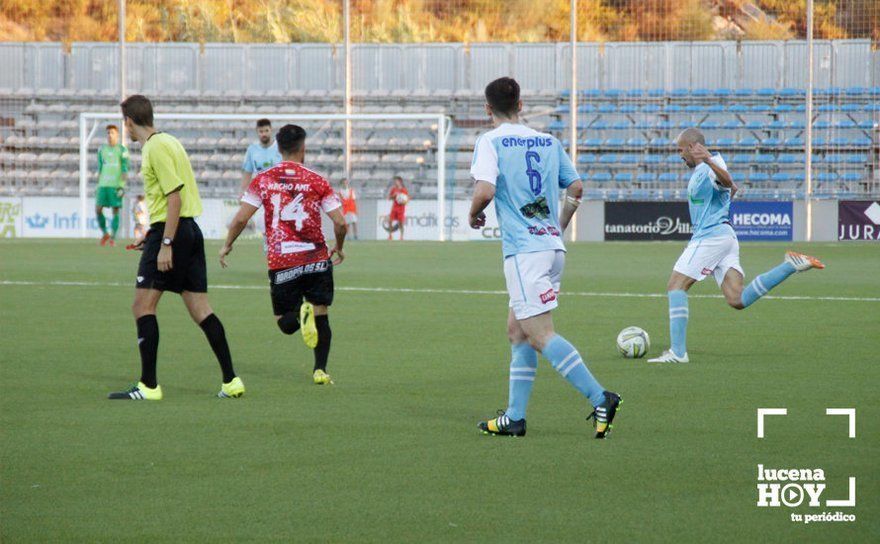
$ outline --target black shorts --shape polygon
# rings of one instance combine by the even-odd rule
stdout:
[[[173,268],[167,272],[158,272],[157,260],[164,232],[165,223],[161,222],[152,224],[145,238],[137,275],[136,288],[154,289],[179,293],[185,291],[203,293],[207,291],[207,279],[204,241],[202,232],[193,218],[181,218],[174,239],[172,249]]]
[[[332,263],[328,260],[285,269],[275,270],[269,270],[270,290],[273,309],[275,315],[283,315],[288,312],[298,312],[304,299],[315,305],[328,306],[332,304],[334,295],[334,287]]]

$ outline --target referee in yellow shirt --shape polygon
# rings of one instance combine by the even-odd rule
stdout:
[[[110,394],[109,399],[140,400],[161,400],[162,394],[156,375],[159,334],[156,309],[163,292],[168,291],[180,294],[192,318],[203,330],[221,366],[223,381],[218,398],[240,397],[246,391],[242,382],[235,374],[223,325],[213,312],[207,297],[207,278],[203,236],[194,218],[201,214],[202,206],[191,165],[185,150],[176,138],[156,130],[153,125],[153,108],[149,99],[141,95],[132,95],[120,104],[125,126],[132,139],[142,144],[142,165],[141,170],[149,215],[153,223],[139,247],[143,252],[139,263],[133,311],[136,320],[142,371],[140,381],[127,390]]]

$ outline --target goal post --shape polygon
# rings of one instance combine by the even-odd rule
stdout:
[[[436,212],[438,217],[436,239],[444,242],[447,238],[442,218],[447,214],[446,190],[446,153],[447,141],[452,125],[451,119],[444,113],[331,114],[309,113],[266,113],[156,113],[154,119],[167,122],[226,123],[217,130],[249,131],[248,135],[253,136],[253,123],[260,119],[267,118],[274,122],[323,123],[331,127],[333,123],[348,124],[362,122],[369,127],[369,123],[391,125],[392,128],[386,130],[394,144],[388,146],[387,151],[426,153],[431,150],[434,154],[430,165],[422,158],[418,163],[426,167],[436,166],[436,170],[425,170],[431,174],[431,182],[436,178]],[[121,113],[101,112],[81,112],[79,116],[79,195],[82,218],[88,217],[89,205],[88,192],[90,175],[89,168],[89,148],[102,121],[122,121]],[[430,131],[434,137],[434,145],[428,140],[424,141],[421,149],[401,144],[400,139],[393,140],[398,131],[393,128],[395,123],[403,124],[409,122],[415,124],[405,125],[416,131]],[[340,138],[337,146],[340,152],[348,153],[352,147],[351,138]],[[307,147],[310,153],[308,164],[313,164],[312,154],[316,152],[316,146],[310,146],[307,139]],[[87,236],[87,221],[83,219],[80,235],[83,239]],[[388,168],[393,169],[399,166],[389,161]],[[250,122],[247,126],[235,125],[236,122]],[[205,132],[205,129],[194,129],[193,132]],[[329,179],[332,185],[340,179]],[[378,161],[378,153],[370,157]],[[197,170],[196,175],[197,181],[201,181]],[[372,129],[378,133],[382,130]]]

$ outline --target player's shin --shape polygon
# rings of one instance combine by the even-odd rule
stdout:
[[[107,229],[106,218],[103,213],[103,210],[99,208],[96,216],[99,227],[102,233],[107,234]]]
[[[795,267],[789,262],[784,262],[767,272],[758,276],[743,289],[741,301],[744,308],[748,307],[775,287],[781,283],[796,271]]]
[[[114,240],[116,236],[119,229],[120,224],[120,220],[118,212],[114,212],[111,222],[111,235]]]
[[[671,349],[673,353],[679,356],[686,354],[686,336],[689,313],[687,292],[683,290],[668,291],[670,334]]]
[[[329,315],[315,315],[315,323],[318,333],[318,342],[314,350],[314,355],[315,361],[314,366],[314,370],[319,370],[326,371],[332,337],[332,332],[329,323]]]
[[[137,329],[138,345],[141,358],[141,364],[142,368],[140,381],[146,386],[154,389],[157,385],[157,355],[159,340],[159,329],[157,320],[155,315],[150,314],[142,316],[136,320]]]
[[[579,391],[588,398],[594,407],[599,406],[604,400],[604,389],[592,375],[586,367],[576,348],[560,335],[554,335],[543,348],[542,353],[556,370]]]
[[[509,382],[509,403],[505,414],[512,420],[521,420],[525,418],[527,406],[536,374],[538,363],[537,353],[528,342],[511,345],[512,358],[510,363]]]
[[[236,376],[234,371],[230,352],[225,334],[225,330],[221,322],[213,312],[199,324],[206,336],[213,351],[219,362],[223,376],[223,383],[230,383]]]

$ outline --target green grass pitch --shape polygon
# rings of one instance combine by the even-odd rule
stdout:
[[[312,356],[298,338],[281,335],[272,319],[262,253],[255,242],[241,244],[231,256],[232,269],[219,269],[216,242],[208,246],[210,297],[226,328],[237,369],[248,389],[240,400],[216,400],[221,375],[208,345],[177,297],[168,294],[160,305],[159,377],[166,396],[162,403],[108,402],[104,396],[137,378],[139,363],[130,306],[138,253],[99,247],[92,241],[0,241],[0,541],[7,542],[209,541],[360,542],[692,542],[875,541],[880,531],[880,393],[880,284],[880,244],[793,244],[824,259],[829,268],[792,277],[771,294],[808,299],[764,299],[743,313],[728,309],[721,298],[690,298],[689,365],[657,367],[618,357],[613,341],[620,328],[636,324],[650,331],[653,355],[668,345],[666,298],[624,297],[620,293],[664,293],[667,276],[683,244],[571,244],[563,290],[555,320],[558,330],[579,348],[599,381],[625,398],[610,440],[592,440],[585,402],[542,360],[530,406],[528,436],[521,440],[479,435],[475,424],[506,405],[509,352],[505,335],[506,302],[498,246],[490,243],[350,243],[347,262],[336,270],[337,298],[330,317],[334,335],[329,369],[337,385],[319,388],[310,384]],[[845,499],[848,476],[858,478],[856,508],[757,508],[756,476],[758,463],[775,468],[824,468],[828,479],[825,498]],[[748,279],[781,261],[784,245],[742,244],[742,260]],[[839,510],[857,515],[855,523],[794,523],[789,515]],[[767,419],[767,438],[756,439],[756,408],[787,407],[789,416]],[[857,438],[848,439],[845,418],[824,415],[826,407],[857,408]],[[718,295],[711,278],[692,288],[693,295]],[[820,300],[815,297],[844,297],[875,300]],[[58,281],[100,284],[63,286]]]

